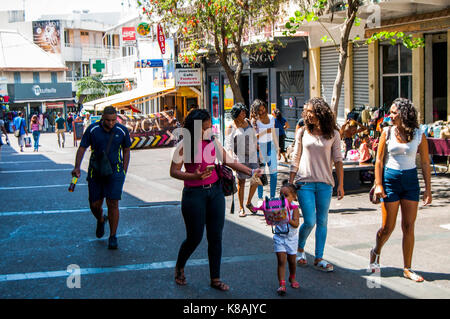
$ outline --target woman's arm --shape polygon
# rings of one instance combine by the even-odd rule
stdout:
[[[386,145],[386,133],[387,132],[383,131],[378,145],[376,161],[375,166],[375,186],[376,184],[375,193],[377,197],[380,197],[384,198],[387,196],[384,191],[382,183],[383,181],[383,172],[384,160]]]
[[[425,185],[425,191],[423,197],[423,203],[426,207],[426,205],[431,204],[432,200],[431,187],[431,173],[429,155],[428,146],[428,142],[426,138],[425,134],[422,133],[422,139],[418,149],[420,155],[422,172]]]
[[[343,185],[344,181],[344,174],[343,163],[342,161],[334,162],[336,174],[338,184],[337,187],[337,194],[338,200],[341,200],[344,196],[344,189]]]
[[[214,139],[214,143],[216,148],[216,153],[219,154],[219,160],[233,169],[241,172],[247,175],[248,175],[252,176],[253,170],[250,168],[240,163],[236,160],[225,150],[221,144],[221,143]],[[256,169],[258,176],[260,175],[260,169]]]
[[[295,139],[294,150],[292,154],[292,158],[290,167],[289,184],[293,184],[294,180],[299,168],[299,164],[301,156],[302,148],[302,143],[301,141],[303,133],[304,128],[299,128],[296,134]]]

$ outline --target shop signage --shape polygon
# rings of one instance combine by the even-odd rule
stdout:
[[[8,84],[8,91],[13,101],[30,100],[38,100],[53,99],[64,98],[64,99],[72,97],[72,83],[40,83],[38,84],[28,83],[25,84]]]
[[[157,27],[157,34],[158,42],[161,52],[161,54],[165,55],[165,38],[163,30],[160,24],[158,24]]]
[[[136,44],[136,31],[134,27],[122,27],[122,41],[123,45],[128,46],[132,46]]]
[[[135,68],[148,68],[159,67],[163,67],[164,65],[163,60],[161,59],[142,59],[135,62]]]
[[[175,86],[200,86],[201,84],[201,69],[175,69]]]
[[[90,68],[91,74],[97,74],[104,73],[106,70],[106,59],[90,59]]]

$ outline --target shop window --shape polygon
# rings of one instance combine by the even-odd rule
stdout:
[[[57,73],[55,72],[51,72],[51,82],[53,83],[57,83]]]
[[[280,92],[281,94],[288,93],[303,93],[304,91],[304,78],[303,71],[282,71],[284,72],[280,72]]]
[[[33,83],[40,83],[40,77],[39,72],[33,72]]]
[[[21,82],[21,76],[20,72],[14,72],[14,83],[16,84],[20,84]]]
[[[401,97],[412,99],[412,51],[401,45],[383,45],[380,47],[381,53],[381,68],[380,66],[381,74],[380,78],[381,84],[381,100],[383,106],[389,106],[396,98]]]

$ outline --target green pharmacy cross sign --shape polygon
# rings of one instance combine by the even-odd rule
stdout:
[[[92,61],[94,61],[94,63],[91,62],[91,71],[95,70],[96,71],[91,73],[103,73],[101,72],[105,69],[106,65],[104,61],[105,60],[97,59]]]

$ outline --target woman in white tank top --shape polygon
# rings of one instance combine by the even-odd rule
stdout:
[[[431,175],[427,140],[419,128],[417,117],[417,112],[413,105],[408,99],[398,98],[393,103],[390,110],[390,117],[394,127],[389,127],[384,130],[380,139],[375,167],[375,181],[376,185],[375,194],[381,199],[382,215],[382,225],[376,235],[376,246],[370,251],[370,267],[374,272],[379,266],[379,257],[382,248],[389,238],[395,227],[399,207],[401,207],[402,217],[404,270],[403,276],[417,282],[425,281],[422,277],[411,270],[412,257],[414,244],[414,226],[418,209],[420,189],[415,161],[417,152],[420,154],[422,172],[425,184],[425,191],[423,197],[423,204],[428,205],[432,202],[431,187]]]

